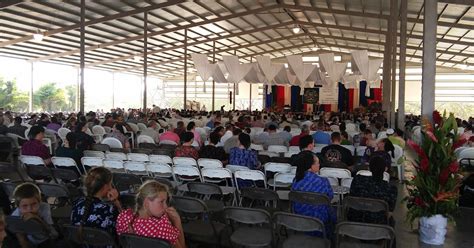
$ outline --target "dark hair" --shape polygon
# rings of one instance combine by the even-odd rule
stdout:
[[[68,142],[69,148],[71,148],[75,149],[76,147],[77,141],[77,137],[75,133],[71,132],[70,132],[66,134],[66,139]]]
[[[78,122],[77,124],[76,122],[75,131],[78,132],[82,132],[82,128],[87,124],[84,122]]]
[[[211,133],[209,137],[210,143],[215,144],[216,144],[220,141],[221,137],[222,136],[218,133],[216,132],[212,132],[214,133]]]
[[[385,171],[386,165],[386,161],[380,156],[375,156],[371,158],[369,164],[369,168],[372,173],[372,177],[376,180],[381,181],[383,180],[383,175]]]
[[[184,126],[184,122],[182,121],[178,121],[177,124],[177,128],[183,128]]]
[[[396,132],[398,136],[403,137],[404,136],[404,132],[399,128],[397,128],[393,131],[395,131],[395,134]]]
[[[390,152],[391,152],[391,155],[393,159],[394,157],[394,151],[395,149],[393,143],[387,138],[385,138],[381,140],[384,144],[384,149],[387,153]]]
[[[340,141],[341,139],[341,134],[338,132],[333,132],[331,135],[331,141],[333,141],[333,142],[337,140]]]
[[[292,166],[297,166],[295,178],[295,182],[297,182],[304,178],[304,176],[305,172],[309,170],[313,164],[315,160],[314,160],[316,156],[315,154],[309,151],[305,151],[301,152],[293,158]]]
[[[14,122],[17,124],[21,124],[22,122],[22,118],[18,116],[14,118]]]
[[[52,116],[51,119],[51,123],[54,123],[59,124],[58,119],[56,116]]]
[[[193,129],[196,125],[195,126],[195,122],[191,121],[192,122],[189,122],[186,129],[189,131]]]
[[[14,189],[13,193],[13,197],[17,206],[19,206],[19,204],[22,199],[29,198],[36,198],[40,203],[41,201],[41,192],[38,186],[32,183],[28,182],[19,185]]]
[[[82,232],[83,226],[87,221],[90,215],[90,213],[95,194],[96,194],[106,185],[112,181],[112,174],[107,168],[103,167],[96,167],[90,170],[89,170],[84,180],[84,184],[86,197],[84,201],[84,209],[80,224],[79,233],[79,237],[83,238],[82,237]]]
[[[348,139],[348,133],[345,131],[341,131],[341,136],[342,136],[346,139]]]
[[[310,135],[304,135],[304,136],[300,138],[299,145],[300,149],[302,150],[308,147],[309,145],[314,143],[314,140],[312,136]]]
[[[125,135],[124,126],[122,124],[118,123],[117,122],[114,126],[116,130],[118,130],[120,132]]]
[[[276,125],[272,124],[271,123],[268,127],[268,130],[275,131],[277,129]]]
[[[251,129],[248,127],[247,127],[244,129],[245,133],[250,134],[251,133]]]
[[[251,140],[249,135],[245,133],[240,133],[238,137],[240,144],[244,146],[247,150],[249,148],[251,144]]]
[[[181,135],[181,142],[184,143],[189,142],[194,138],[194,134],[191,132],[183,132]]]
[[[217,127],[212,131],[216,133],[223,131],[224,129],[224,127],[220,126]]]
[[[35,126],[31,127],[28,133],[28,138],[31,140],[35,139],[35,138],[38,134],[43,132],[44,134],[45,129],[41,126]]]
[[[284,129],[284,131],[291,132],[291,127],[289,126],[285,126]]]
[[[234,128],[232,132],[234,136],[238,135],[242,133],[242,130],[238,128]]]
[[[360,122],[359,127],[360,132],[364,132],[366,129],[366,124],[365,123],[361,123]]]

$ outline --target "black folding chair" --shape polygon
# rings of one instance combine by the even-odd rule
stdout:
[[[92,150],[98,151],[102,151],[105,152],[110,151],[110,146],[106,144],[92,144],[91,149]]]
[[[337,224],[336,229],[336,241],[335,248],[342,248],[365,247],[372,245],[374,247],[380,247],[391,248],[395,239],[395,233],[393,228],[387,225],[370,224],[366,223],[354,222],[342,222]],[[366,241],[362,243],[361,241]]]
[[[274,240],[273,235],[272,224],[270,215],[267,211],[260,209],[256,209],[236,207],[226,207],[224,210],[224,215],[227,220],[229,220],[232,231],[230,238],[231,243],[246,247],[273,247]]]
[[[330,241],[326,239],[325,228],[323,222],[316,218],[283,212],[278,212],[273,214],[273,222],[274,222],[278,239],[282,244],[282,248],[286,248],[299,247],[303,248],[320,247],[330,248]],[[318,232],[322,233],[322,238],[308,235],[307,232]]]
[[[76,244],[83,245],[87,245],[95,247],[96,246],[106,246],[119,247],[114,238],[111,234],[103,230],[95,228],[87,227],[82,227],[82,235],[80,235],[79,230],[80,226],[66,225],[65,224],[64,228],[67,234],[67,240],[71,241]]]
[[[132,148],[131,151],[133,153],[140,153],[150,155],[152,153],[153,149],[139,148]]]
[[[210,212],[218,212],[223,211],[225,205],[223,199],[223,193],[220,187],[217,185],[209,183],[193,182],[188,182],[187,185],[189,192],[195,194],[195,196],[204,201]]]
[[[276,211],[280,211],[280,200],[278,194],[274,191],[270,189],[261,188],[255,187],[256,188],[251,187],[241,188],[240,202],[240,206],[244,206],[252,208],[258,208],[263,209],[267,211],[271,214]],[[246,200],[248,200],[248,204],[246,204]]]
[[[226,225],[213,221],[210,217],[208,209],[206,205],[203,201],[196,198],[181,196],[174,196],[172,199],[172,204],[180,213],[183,223],[183,228],[186,238],[190,240],[219,246],[221,242],[220,238],[220,234]]]
[[[154,149],[158,149],[158,145],[151,143],[142,143],[138,144],[138,147],[142,149],[151,149],[153,151]]]
[[[134,174],[122,173],[113,173],[113,183],[116,189],[120,192],[124,192],[133,193],[141,186],[142,182],[140,176]]]
[[[44,237],[45,239],[49,238],[49,233],[47,229],[44,225],[43,223],[42,223],[36,219],[32,218],[28,220],[24,220],[20,217],[14,216],[5,216],[6,228],[9,231],[14,234],[20,234],[33,235],[36,237]]]
[[[348,218],[348,213],[353,210],[358,211],[354,214],[363,219],[366,212],[373,213],[381,213],[385,216],[386,220],[385,224],[389,224],[389,208],[388,203],[382,200],[367,198],[349,196],[344,198],[343,205],[343,220],[355,221]]]
[[[152,238],[134,235],[132,234],[122,234],[120,237],[120,244],[121,244],[123,248],[144,248],[148,247],[159,248],[172,248],[171,244],[164,240],[156,238]]]

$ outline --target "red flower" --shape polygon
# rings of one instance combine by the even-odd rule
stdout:
[[[420,163],[420,168],[423,172],[427,173],[425,172],[428,172],[429,168],[429,162],[427,158],[423,158]]]
[[[424,207],[426,206],[425,202],[419,197],[415,197],[414,202],[417,206]]]
[[[453,150],[455,150],[463,145],[467,142],[467,139],[465,138],[460,138],[453,146]]]
[[[437,143],[438,141],[436,137],[433,133],[434,132],[428,131],[426,131],[426,133],[430,138],[433,142]]]
[[[407,143],[419,156],[421,158],[425,158],[427,157],[425,153],[420,146],[413,141],[412,140],[408,140]]]
[[[434,123],[438,125],[438,126],[441,125],[442,119],[442,118],[439,112],[437,111],[433,111],[433,119]]]
[[[450,170],[448,166],[447,168],[443,169],[440,174],[439,177],[439,181],[442,186],[444,186],[446,183],[450,174]]]
[[[448,167],[449,172],[452,173],[456,173],[459,169],[459,165],[457,161],[455,159]]]

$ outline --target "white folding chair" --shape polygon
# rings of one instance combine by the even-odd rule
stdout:
[[[289,146],[288,149],[289,152],[295,152],[299,153],[301,151],[299,146]]]
[[[391,166],[393,167],[397,167],[398,178],[401,184],[402,180],[403,182],[404,176],[404,161],[400,159],[402,158],[404,153],[403,149],[399,146],[394,144],[394,156],[392,159]]]
[[[110,169],[114,171],[124,172],[125,170],[123,165],[123,161],[118,160],[114,160],[106,159],[104,160],[103,161],[104,167]]]
[[[355,154],[355,147],[352,145],[342,145],[342,147],[344,147],[350,151],[353,157]]]
[[[44,161],[41,157],[37,156],[23,155],[20,156],[20,160],[23,164],[30,165],[41,165],[45,166],[45,162]]]
[[[159,163],[151,162],[146,165],[148,171],[152,176],[156,177],[165,178],[169,178],[173,177],[173,172],[171,166],[165,163]]]
[[[341,186],[345,188],[350,189],[353,179],[354,178],[345,178],[341,180]]]
[[[72,131],[67,128],[65,128],[61,127],[60,129],[59,127],[57,134],[58,132],[58,135],[63,142],[66,140],[66,137],[69,132],[70,132]]]
[[[251,149],[258,151],[264,151],[264,149],[263,145],[257,144],[253,144],[253,142],[250,146]]]
[[[104,138],[101,142],[102,144],[106,144],[109,145],[110,148],[123,148],[123,146],[121,142],[117,139],[112,137],[108,137]]]
[[[223,168],[223,165],[221,161],[216,159],[203,158],[199,158],[197,162],[200,168]]]
[[[164,141],[160,141],[159,144],[162,145],[162,144],[169,145],[173,145],[177,146],[178,144],[176,142],[169,140],[162,140]]]
[[[85,166],[94,167],[100,167],[104,166],[103,162],[104,158],[96,157],[86,157],[86,156],[81,158],[81,163],[85,168]]]
[[[173,166],[172,168],[174,180],[177,182],[185,182],[194,181],[198,179],[202,182],[202,178],[200,172],[198,168],[193,166]]]
[[[150,143],[155,144],[155,142],[152,137],[145,135],[139,135],[137,138],[137,144],[146,143]]]
[[[75,168],[79,175],[81,175],[83,174],[78,167],[76,163],[72,158],[66,157],[51,157],[53,158],[51,160],[55,168],[64,167],[71,167]],[[84,171],[86,171],[84,165],[83,167]]]
[[[372,172],[368,170],[360,170],[355,174],[357,175],[368,176],[372,176]],[[384,172],[383,175],[383,180],[387,182],[389,182],[390,178],[390,174],[388,172]]]
[[[230,170],[233,173],[237,172],[235,171],[245,170],[249,170],[251,169],[245,166],[235,165],[226,165],[226,167],[225,168]]]
[[[264,185],[264,188],[267,188],[267,185],[265,176],[262,171],[256,170],[240,170],[234,172],[234,184],[236,187],[238,192],[240,193],[240,191],[238,183],[238,179],[245,180],[250,180],[255,182],[258,181],[263,181]]]
[[[345,178],[351,178],[351,172],[347,169],[337,168],[323,167],[325,168],[321,168],[319,172],[321,176],[326,177],[332,177],[340,179]]]
[[[112,128],[107,126],[103,126],[103,127],[105,131],[105,133],[109,133],[112,132]]]
[[[106,152],[105,154],[105,158],[109,160],[127,161],[127,155],[125,153],[119,152]]]
[[[178,165],[183,166],[181,165],[188,166],[193,166],[197,167],[198,166],[196,160],[194,158],[184,157],[174,157],[173,159],[173,163],[175,166]]]
[[[127,158],[129,161],[144,162],[149,162],[149,156],[147,154],[139,153],[129,153],[127,154]]]
[[[367,148],[367,146],[358,146],[356,149],[356,156],[362,157],[362,155],[363,157]]]
[[[232,173],[229,169],[221,168],[210,168],[204,167],[206,168],[202,168],[201,173],[202,179],[203,177],[203,182],[218,183],[225,181],[227,185],[227,179],[232,179]]]
[[[173,164],[173,161],[171,157],[166,155],[155,155],[151,154],[153,155],[149,155],[149,162],[152,163],[159,163],[171,165]]]
[[[89,150],[84,150],[83,155],[87,157],[92,157],[105,158],[105,153],[101,151]]]
[[[297,166],[291,166],[290,169],[290,173],[296,174],[297,168]]]
[[[267,151],[263,150],[262,151],[258,151],[258,154],[261,155],[266,155],[270,157],[279,157],[279,154],[277,153]]]
[[[380,131],[377,136],[377,139],[380,139],[387,138],[387,134],[386,131]]]
[[[137,125],[140,131],[142,131],[148,128],[147,127],[144,123],[137,123]]]
[[[223,168],[203,168],[201,171],[202,178],[203,182],[216,183],[225,182],[227,186],[219,186],[221,189],[223,194],[225,195],[232,194],[233,196],[233,204],[236,203],[237,198],[236,195],[236,187],[228,184],[229,180],[233,185],[233,178],[232,173],[229,169]]]
[[[136,133],[141,130],[139,128],[137,125],[137,124],[131,122],[127,122],[127,123],[133,131],[135,133]]]
[[[284,156],[285,157],[290,158],[294,155],[296,155],[300,153],[296,151],[289,151],[285,153]]]
[[[315,146],[313,150],[314,153],[321,153],[322,149],[328,145],[326,144],[315,144]]]
[[[42,143],[48,147],[50,155],[51,153],[52,155],[53,149],[52,142],[50,138],[43,138],[42,141]]]
[[[356,132],[356,125],[353,123],[346,123],[346,132]]]
[[[288,152],[288,148],[286,146],[278,145],[269,145],[267,151],[268,149],[268,152],[280,153],[284,153]]]
[[[273,190],[276,190],[276,188],[289,188],[293,182],[294,178],[295,178],[295,174],[290,172],[284,172],[280,173],[276,173],[274,177]]]
[[[457,156],[458,162],[461,162],[462,159],[470,159],[474,160],[474,147],[461,147],[464,149],[460,149],[460,150]],[[464,162],[463,164],[465,164]]]
[[[264,170],[266,177],[267,175],[268,177],[267,172],[281,173],[285,173],[290,172],[291,168],[291,165],[287,163],[281,163],[269,162],[265,164],[264,165]],[[270,183],[270,180],[269,183],[272,186]]]
[[[144,162],[134,161],[128,161],[123,164],[123,165],[126,171],[133,174],[144,175],[148,175],[148,172]]]

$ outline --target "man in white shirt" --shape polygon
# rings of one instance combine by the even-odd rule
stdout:
[[[221,137],[220,141],[217,146],[224,146],[224,145],[227,140],[233,136],[233,132],[234,126],[231,124],[227,124],[226,127],[226,131],[222,137]]]

